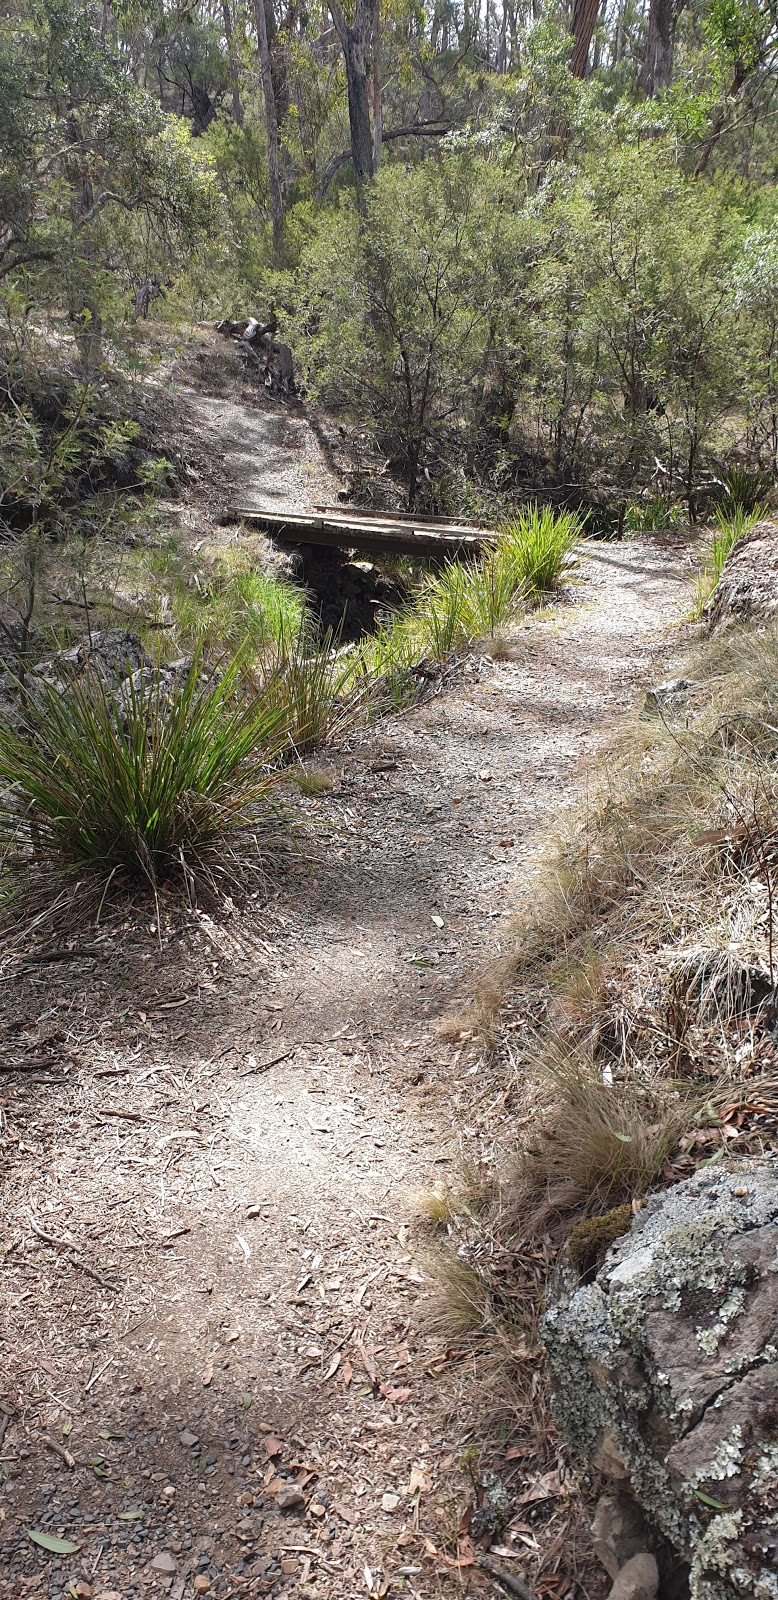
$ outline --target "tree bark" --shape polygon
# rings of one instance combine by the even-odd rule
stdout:
[[[380,0],[375,0],[372,76],[373,112],[373,172],[376,173],[379,169],[381,158],[383,130],[383,116],[381,72]]]
[[[374,171],[374,153],[371,126],[367,62],[368,48],[375,35],[375,17],[378,0],[357,0],[353,26],[347,25],[338,0],[328,0],[329,9],[343,49],[347,80],[349,118],[352,161],[359,191],[365,179],[372,178]]]
[[[271,61],[264,0],[254,0],[254,7],[267,137],[271,219],[274,251],[276,258],[280,257],[283,217],[283,205],[280,178],[278,129],[275,96],[272,78]]]
[[[648,27],[644,61],[638,79],[638,88],[649,97],[653,97],[670,87],[672,82],[675,32],[678,18],[686,0],[650,0]]]
[[[232,100],[232,107],[233,119],[237,126],[243,127],[243,108],[240,94],[238,66],[233,40],[233,27],[230,9],[229,0],[222,0],[222,12],[224,32],[228,53]]]
[[[600,0],[573,0],[571,29],[573,37],[573,45],[570,64],[573,75],[582,79],[586,77],[591,43],[600,8]]]

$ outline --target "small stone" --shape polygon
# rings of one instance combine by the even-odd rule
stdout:
[[[299,1570],[299,1564],[293,1557],[282,1558],[280,1564],[281,1572],[285,1575],[296,1575]]]
[[[319,1502],[313,1501],[309,1507],[310,1514],[317,1518],[323,1518],[326,1514],[326,1507]]]
[[[197,1445],[199,1441],[198,1436],[188,1429],[183,1429],[179,1435],[179,1442],[186,1448],[192,1448]]]
[[[194,1579],[193,1586],[196,1593],[204,1594],[210,1590],[211,1586],[211,1580],[206,1576],[202,1574],[198,1574]]]
[[[176,1489],[174,1485],[169,1484],[163,1488],[162,1493],[165,1496],[170,1498],[174,1497],[176,1493]]]
[[[610,1592],[609,1600],[656,1600],[658,1585],[658,1569],[655,1557],[647,1552],[641,1552],[630,1559],[617,1575]]]
[[[78,1600],[91,1600],[92,1592],[92,1588],[87,1582],[81,1581],[76,1584],[75,1591]]]
[[[175,1559],[171,1553],[167,1551],[163,1551],[153,1558],[150,1564],[152,1569],[157,1572],[165,1574],[174,1574],[176,1570],[176,1563]]]
[[[398,1507],[400,1503],[400,1496],[391,1492],[387,1492],[383,1494],[381,1503],[383,1511],[390,1513],[394,1512]]]
[[[291,1485],[280,1490],[277,1496],[277,1504],[280,1510],[285,1511],[301,1507],[305,1505],[305,1497],[300,1489]]]

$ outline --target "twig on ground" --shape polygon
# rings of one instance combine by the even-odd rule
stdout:
[[[82,1260],[75,1245],[69,1241],[46,1233],[31,1216],[30,1221],[30,1227],[37,1237],[54,1248],[64,1250],[69,1256],[72,1263],[102,1286],[114,1293],[118,1292],[118,1286]]]
[[[98,1371],[93,1374],[86,1385],[84,1391],[84,1395],[86,1395],[110,1366],[115,1363],[117,1357],[112,1355],[103,1365]]]
[[[476,1564],[505,1588],[508,1592],[516,1596],[521,1600],[536,1600],[536,1596],[523,1580],[510,1573],[504,1568],[486,1556],[479,1556]]]
[[[238,1076],[242,1078],[263,1072],[293,1055],[298,1047],[294,1046],[267,1061],[250,1066],[239,1073]]]
[[[75,1459],[69,1451],[61,1444],[47,1435],[43,1435],[43,1441],[64,1463],[70,1470],[74,1469],[76,1464]]]

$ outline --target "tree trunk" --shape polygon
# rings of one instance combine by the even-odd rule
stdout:
[[[571,29],[573,37],[573,45],[570,66],[574,76],[582,79],[586,76],[591,43],[600,8],[600,0],[573,0],[573,5]]]
[[[380,0],[375,0],[372,76],[373,114],[373,173],[378,171],[381,159],[383,128],[383,117],[381,71]]]
[[[274,251],[277,259],[280,255],[283,217],[283,206],[280,179],[278,128],[264,0],[253,0],[256,24],[267,137],[271,219]]]
[[[328,0],[329,8],[343,49],[347,80],[349,117],[352,159],[358,190],[366,178],[372,178],[374,170],[374,153],[370,117],[370,100],[367,64],[368,47],[375,35],[375,19],[378,0],[357,0],[354,22],[351,27],[346,24],[339,0]]]
[[[650,0],[649,16],[645,55],[637,86],[649,97],[653,97],[670,87],[672,81],[675,32],[678,18],[686,0]]]
[[[232,109],[233,119],[237,126],[243,127],[243,108],[240,94],[238,65],[233,42],[233,28],[229,0],[222,0],[222,9],[223,25],[229,60],[229,67],[232,97]]]

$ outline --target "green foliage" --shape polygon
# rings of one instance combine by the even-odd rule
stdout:
[[[736,503],[731,506],[725,504],[715,509],[716,528],[702,557],[701,571],[697,581],[693,617],[699,619],[720,578],[726,559],[737,542],[747,535],[763,514],[763,508],[757,505],[748,511]]]
[[[626,509],[624,519],[624,532],[631,534],[643,535],[680,526],[685,520],[682,506],[667,496],[657,495],[645,501],[631,502]]]
[[[170,877],[182,877],[190,886],[216,866],[219,850],[263,820],[286,736],[284,703],[273,695],[246,693],[241,658],[234,658],[221,673],[204,679],[201,658],[196,656],[187,673],[168,688],[160,674],[145,672],[113,691],[95,670],[62,691],[43,682],[26,698],[19,727],[0,722],[0,843],[6,886],[28,873],[71,874],[89,870],[105,891],[115,878],[156,887]]]
[[[762,515],[762,509],[758,504],[749,510],[736,503],[731,509],[726,506],[716,508],[715,517],[717,527],[712,537],[709,549],[709,565],[714,587],[720,576],[726,559],[736,543],[749,532]]]
[[[246,644],[255,652],[264,652],[291,639],[312,639],[313,623],[307,608],[306,596],[300,587],[282,576],[265,572],[245,552],[220,552],[208,561],[176,563],[173,603],[177,624],[186,643],[200,642],[233,649]]]
[[[727,517],[739,511],[748,515],[761,508],[761,503],[770,493],[774,486],[771,473],[763,469],[753,470],[741,463],[733,463],[721,473],[723,492],[721,509]]]
[[[362,675],[356,675],[349,652],[338,650],[336,638],[329,629],[318,645],[312,641],[309,629],[304,626],[296,631],[280,630],[273,651],[258,678],[260,694],[266,692],[264,685],[268,685],[272,699],[282,709],[287,738],[299,754],[321,747],[337,735],[346,732],[365,717],[369,681]]]
[[[515,586],[534,598],[540,597],[557,589],[571,562],[575,545],[583,531],[580,515],[571,511],[555,511],[551,508],[533,503],[508,519],[500,529],[500,552],[509,564]]]

